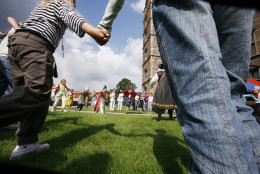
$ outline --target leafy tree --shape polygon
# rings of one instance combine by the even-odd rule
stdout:
[[[120,90],[120,89],[124,91],[125,90],[129,89],[129,87],[132,87],[134,91],[136,88],[137,88],[135,84],[131,82],[132,81],[126,78],[124,78],[116,85],[116,89],[119,90]]]

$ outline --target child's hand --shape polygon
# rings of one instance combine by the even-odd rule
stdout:
[[[106,44],[109,40],[111,36],[109,36],[111,35],[107,33],[100,29],[96,28],[95,27],[95,31],[93,31],[94,33],[91,37],[101,46]]]
[[[82,29],[94,39],[98,44],[102,46],[103,45],[105,45],[109,40],[110,36],[111,35],[105,32],[100,29],[96,28],[89,24],[89,23],[86,22],[82,24]]]

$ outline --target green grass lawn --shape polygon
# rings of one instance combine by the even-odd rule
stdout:
[[[180,126],[177,121],[170,121],[168,117],[164,116],[161,122],[155,121],[157,117],[155,116],[116,114],[101,114],[78,112],[57,112],[49,114],[39,135],[39,143],[48,143],[51,145],[50,149],[37,153],[30,154],[19,160],[9,161],[10,154],[16,145],[15,131],[11,130],[0,130],[0,162],[3,164],[20,165],[49,170],[57,172],[74,174],[79,173],[95,173],[99,174],[106,173],[116,173],[120,174],[125,173],[149,173],[153,174],[166,173],[171,173],[178,174],[187,173],[187,169],[189,157],[189,152],[186,146],[182,135]]]

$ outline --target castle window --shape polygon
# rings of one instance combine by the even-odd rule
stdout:
[[[148,71],[147,68],[145,68],[144,72],[146,75]]]
[[[252,43],[251,46],[251,56],[253,56],[257,54],[256,51],[255,43]]]
[[[144,35],[148,34],[147,33],[147,29],[144,30]]]

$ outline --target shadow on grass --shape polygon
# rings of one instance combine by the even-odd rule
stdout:
[[[5,140],[10,140],[14,138],[16,130],[13,130],[4,129],[0,130],[0,141]]]
[[[97,133],[105,129],[116,135],[121,135],[119,132],[114,129],[115,124],[105,124],[107,125],[93,126],[94,125],[86,127],[88,128],[83,128],[75,130],[72,131],[59,137],[52,139],[51,139],[48,141],[50,144],[57,145],[57,147],[62,148],[67,148],[72,146],[75,144],[76,144],[83,139],[84,139]]]
[[[154,138],[153,150],[154,154],[164,173],[169,174],[173,173],[176,174],[181,174],[183,173],[183,169],[181,165],[187,168],[189,159],[189,153],[188,149],[184,146],[185,142],[179,138],[166,135],[166,134],[165,130],[157,129],[156,132],[158,134],[150,136]]]
[[[109,163],[111,160],[111,156],[107,153],[95,153],[95,154],[76,160],[68,164],[64,170],[65,171],[69,173],[91,173],[104,174],[108,173],[107,170]]]
[[[72,124],[77,125],[78,125],[78,119],[82,119],[82,117],[64,117],[66,118],[62,117],[64,118],[60,118],[50,119],[45,121],[44,125],[55,124],[68,122],[72,122]]]
[[[141,137],[145,136],[150,137],[154,139],[153,148],[153,152],[164,174],[173,174],[171,173],[177,174],[181,174],[186,173],[189,160],[189,151],[185,144],[184,140],[180,139],[176,137],[166,135],[166,131],[161,129],[156,129],[156,134],[149,134],[133,135],[135,134],[128,135],[124,135],[122,136],[131,137],[136,137],[141,136]]]
[[[71,147],[76,144],[83,139],[91,136],[105,129],[116,135],[128,137],[137,137],[142,136],[152,137],[154,140],[153,148],[153,152],[164,173],[167,174],[173,173],[177,174],[181,174],[187,169],[189,158],[189,152],[183,140],[176,137],[166,135],[165,130],[157,129],[155,134],[146,134],[140,135],[130,134],[122,134],[114,129],[115,124],[105,124],[107,125],[93,126],[88,126],[88,128],[84,128],[72,131],[57,138],[48,141],[52,146],[57,148],[64,149]],[[107,167],[111,159],[110,154],[98,154],[100,153],[85,157],[72,162],[67,166],[65,171],[70,168],[77,165],[80,171],[82,168],[90,173],[107,173]],[[62,150],[60,154],[49,154],[54,156],[52,157],[59,161],[60,165],[61,164],[67,161],[67,157],[62,155]]]
[[[66,150],[74,147],[73,146],[84,139],[94,135],[95,134],[105,129],[116,135],[121,135],[119,132],[114,129],[115,124],[104,124],[106,125],[92,126],[88,126],[87,128],[83,128],[71,131],[70,132],[56,138],[55,138],[48,140],[48,143],[51,144],[51,148],[48,153],[48,158],[53,159],[55,159],[56,163],[56,166],[52,166],[50,167],[56,168],[63,165],[63,164],[67,162],[68,158],[66,154],[64,154],[64,151],[68,151]],[[63,168],[62,171],[63,171],[72,170],[72,171],[68,173],[75,173],[75,170],[80,170],[82,171],[78,173],[83,173],[88,170],[92,172],[86,172],[89,173],[106,173],[107,167],[111,158],[109,154],[102,154],[98,153],[93,155],[78,159],[78,160],[74,161],[67,166],[67,164],[64,170]],[[62,119],[58,120],[62,122]],[[83,171],[81,170],[84,169]]]
[[[189,150],[184,146],[185,142],[181,139],[171,136],[167,135],[165,130],[159,129],[156,130],[156,134],[143,134],[139,135],[133,134],[122,134],[115,129],[115,124],[105,124],[103,125],[87,125],[87,127],[74,130],[71,131],[58,137],[52,138],[47,141],[51,144],[51,148],[44,153],[32,154],[24,158],[27,160],[26,164],[35,164],[35,158],[37,158],[37,163],[41,162],[37,167],[41,168],[41,167],[45,168],[44,163],[51,159],[55,159],[55,163],[48,163],[48,169],[53,170],[58,170],[65,173],[108,173],[108,167],[111,161],[111,156],[107,153],[96,153],[92,155],[85,156],[72,160],[69,164],[68,162],[70,155],[67,154],[73,146],[80,142],[84,139],[94,135],[103,130],[109,130],[112,134],[127,137],[150,137],[154,139],[153,148],[153,153],[161,167],[163,172],[167,174],[170,173],[180,174],[183,173],[183,167],[184,165],[187,169],[189,157]],[[54,120],[50,119],[45,122],[43,129],[47,130],[49,126],[54,125],[58,123],[71,122],[78,125],[77,121],[83,117],[67,117],[65,118],[57,118]],[[67,165],[64,166],[65,163],[68,163]]]

